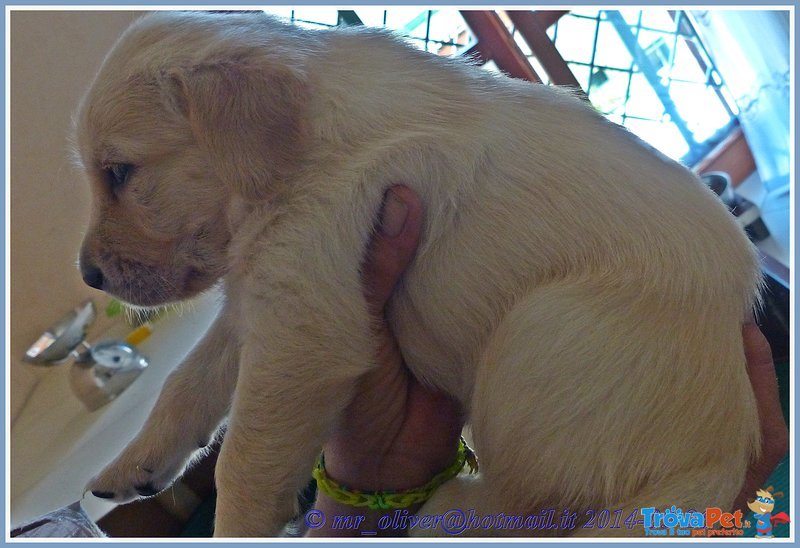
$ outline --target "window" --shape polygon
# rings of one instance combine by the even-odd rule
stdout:
[[[725,137],[737,123],[737,109],[685,12],[652,9],[642,10],[631,9],[611,10],[577,9],[562,17],[548,29],[548,34],[568,64],[595,107],[610,119],[623,125],[666,154],[688,165],[694,165]]]
[[[457,9],[427,10],[411,7],[400,7],[389,9],[362,7],[352,10],[338,10],[334,8],[308,7],[295,9],[267,8],[266,12],[289,20],[293,23],[311,28],[321,28],[342,25],[354,25],[363,24],[371,27],[386,28],[393,30],[410,39],[411,43],[423,50],[445,56],[456,55],[465,51],[474,40],[469,29]]]
[[[735,105],[685,12],[660,9],[638,9],[602,10],[582,8],[569,11],[547,30],[549,36],[595,107],[609,119],[624,126],[667,155],[688,165],[695,164],[728,135],[737,122]],[[285,18],[298,25],[321,28],[345,24],[362,24],[395,30],[425,51],[448,56],[464,53],[477,41],[457,9],[427,10],[411,7],[385,9],[362,7],[352,10],[318,7],[302,8],[270,8],[266,12]],[[538,74],[548,83],[545,72],[509,19],[503,17],[510,32]],[[490,60],[485,68],[498,70]]]

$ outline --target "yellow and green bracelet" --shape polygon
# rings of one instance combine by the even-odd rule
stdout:
[[[471,474],[477,472],[478,464],[475,454],[462,437],[459,443],[458,451],[454,462],[447,468],[432,478],[428,483],[421,487],[413,489],[396,491],[389,490],[379,491],[366,491],[351,489],[332,480],[326,473],[324,462],[324,454],[321,453],[313,470],[312,475],[316,481],[318,489],[337,502],[355,507],[364,507],[375,510],[383,510],[407,508],[427,501],[438,487],[458,474],[463,468],[465,464],[469,464]]]

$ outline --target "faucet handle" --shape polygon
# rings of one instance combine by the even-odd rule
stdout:
[[[148,360],[136,349],[124,341],[108,340],[96,344],[84,352],[82,361],[76,360],[71,368],[70,377],[70,383],[74,393],[84,404],[89,411],[94,411],[113,400],[138,378],[148,365]]]
[[[88,328],[94,321],[96,317],[96,310],[93,301],[89,299],[71,311],[58,322],[43,333],[31,347],[27,350],[23,359],[31,363],[52,365],[61,363],[69,357],[76,348],[84,342]]]

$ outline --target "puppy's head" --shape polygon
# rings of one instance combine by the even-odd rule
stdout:
[[[300,157],[306,87],[297,53],[303,45],[292,41],[294,31],[264,16],[162,12],[140,19],[123,36],[108,55],[75,116],[76,159],[90,182],[93,198],[92,219],[80,253],[80,270],[86,283],[133,304],[151,306],[181,300],[210,287],[227,272],[227,248],[233,234],[235,203],[270,200],[278,194]]]

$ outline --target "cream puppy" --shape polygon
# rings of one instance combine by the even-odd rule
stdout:
[[[145,426],[121,455],[88,484],[90,489],[122,503],[166,488],[226,419],[227,429],[217,468],[216,536],[272,536],[293,513],[295,498],[331,428],[351,399],[357,378],[375,366],[376,347],[359,281],[359,265],[386,188],[401,181],[419,193],[427,210],[419,252],[390,303],[389,320],[409,367],[419,379],[456,397],[468,412],[482,468],[478,478],[452,480],[439,489],[422,512],[471,507],[478,513],[532,514],[543,508],[622,510],[625,516],[643,506],[730,507],[759,439],[758,418],[744,360],[740,326],[756,301],[760,269],[750,243],[720,202],[695,177],[565,91],[492,75],[463,63],[418,52],[385,32],[362,29],[309,31],[287,26],[261,14],[158,13],[144,17],[127,31],[107,57],[75,116],[77,152],[94,192],[93,218],[80,255],[86,283],[132,303],[149,306],[182,300],[221,282],[226,296],[223,312],[200,344],[169,378]],[[636,534],[624,528],[589,533]],[[479,530],[475,534],[521,533]]]

